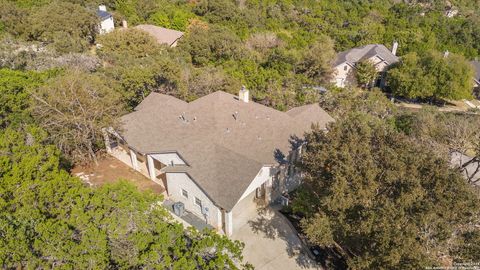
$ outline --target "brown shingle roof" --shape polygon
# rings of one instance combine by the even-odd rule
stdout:
[[[398,62],[399,58],[396,56],[388,49],[384,45],[378,44],[371,44],[360,47],[353,48],[349,50],[341,52],[337,56],[336,60],[334,63],[334,67],[346,62],[350,64],[354,64],[362,60],[371,58],[377,55],[383,59],[389,64],[393,64]]]
[[[162,44],[166,44],[170,46],[183,36],[184,33],[182,32],[153,25],[137,25],[139,26],[135,26],[135,28],[146,32],[152,36],[156,39],[158,43]]]
[[[290,149],[289,139],[295,135],[300,137],[311,128],[311,124],[317,122],[322,128],[334,120],[316,104],[299,107],[286,112],[282,112],[251,101],[247,103],[238,100],[236,96],[224,92],[218,91],[188,103],[167,95],[152,93],[133,112],[122,117],[123,127],[121,134],[130,146],[143,153],[176,151],[183,157],[189,166],[183,167],[202,190],[220,207],[231,210],[263,165],[276,164],[274,152],[280,149],[286,156]]]

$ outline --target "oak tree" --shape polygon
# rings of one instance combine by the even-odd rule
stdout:
[[[44,128],[50,135],[51,139],[66,156],[77,162],[97,161],[95,153],[101,146],[103,141],[101,129],[106,127],[115,126],[116,120],[125,108],[120,100],[120,95],[106,84],[104,79],[98,76],[76,70],[67,70],[65,74],[50,80],[43,86],[30,93],[32,97],[32,112],[40,126]]]
[[[354,269],[419,269],[428,266],[440,265],[442,258],[461,261],[465,258],[457,250],[464,240],[462,235],[463,231],[478,232],[478,228],[474,224],[478,223],[480,201],[478,195],[457,170],[450,167],[448,159],[439,157],[430,150],[376,118],[362,114],[355,114],[330,126],[328,134],[318,129],[306,135],[307,143],[301,165],[302,170],[305,175],[304,188],[294,199],[294,208],[306,216],[303,226],[310,240],[317,244],[338,247],[346,258],[349,266]]]

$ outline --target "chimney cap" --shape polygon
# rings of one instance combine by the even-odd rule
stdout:
[[[239,94],[238,96],[239,100],[244,102],[247,103],[249,102],[249,91],[243,84],[242,87],[240,91],[239,90]]]

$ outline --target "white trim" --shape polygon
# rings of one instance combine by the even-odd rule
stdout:
[[[154,163],[153,157],[151,155],[147,155],[147,166],[151,180],[155,181],[156,179],[156,173]]]
[[[131,148],[130,151],[130,158],[131,156],[132,167],[133,169],[138,171],[139,170],[138,165],[137,156],[135,152]]]
[[[225,212],[224,216],[225,218],[225,233],[227,236],[231,236],[233,232],[233,220],[232,211],[228,211],[230,212]]]

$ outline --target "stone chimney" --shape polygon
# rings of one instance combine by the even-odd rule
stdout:
[[[399,43],[396,41],[395,40],[392,47],[392,51],[391,51],[393,55],[396,55]]]
[[[239,92],[239,100],[244,102],[247,103],[249,102],[249,90],[244,86],[242,86],[241,90]]]
[[[128,24],[126,20],[122,20],[122,27],[124,28],[128,28]]]
[[[98,9],[101,11],[107,11],[106,8],[106,6],[104,5],[99,5]]]

